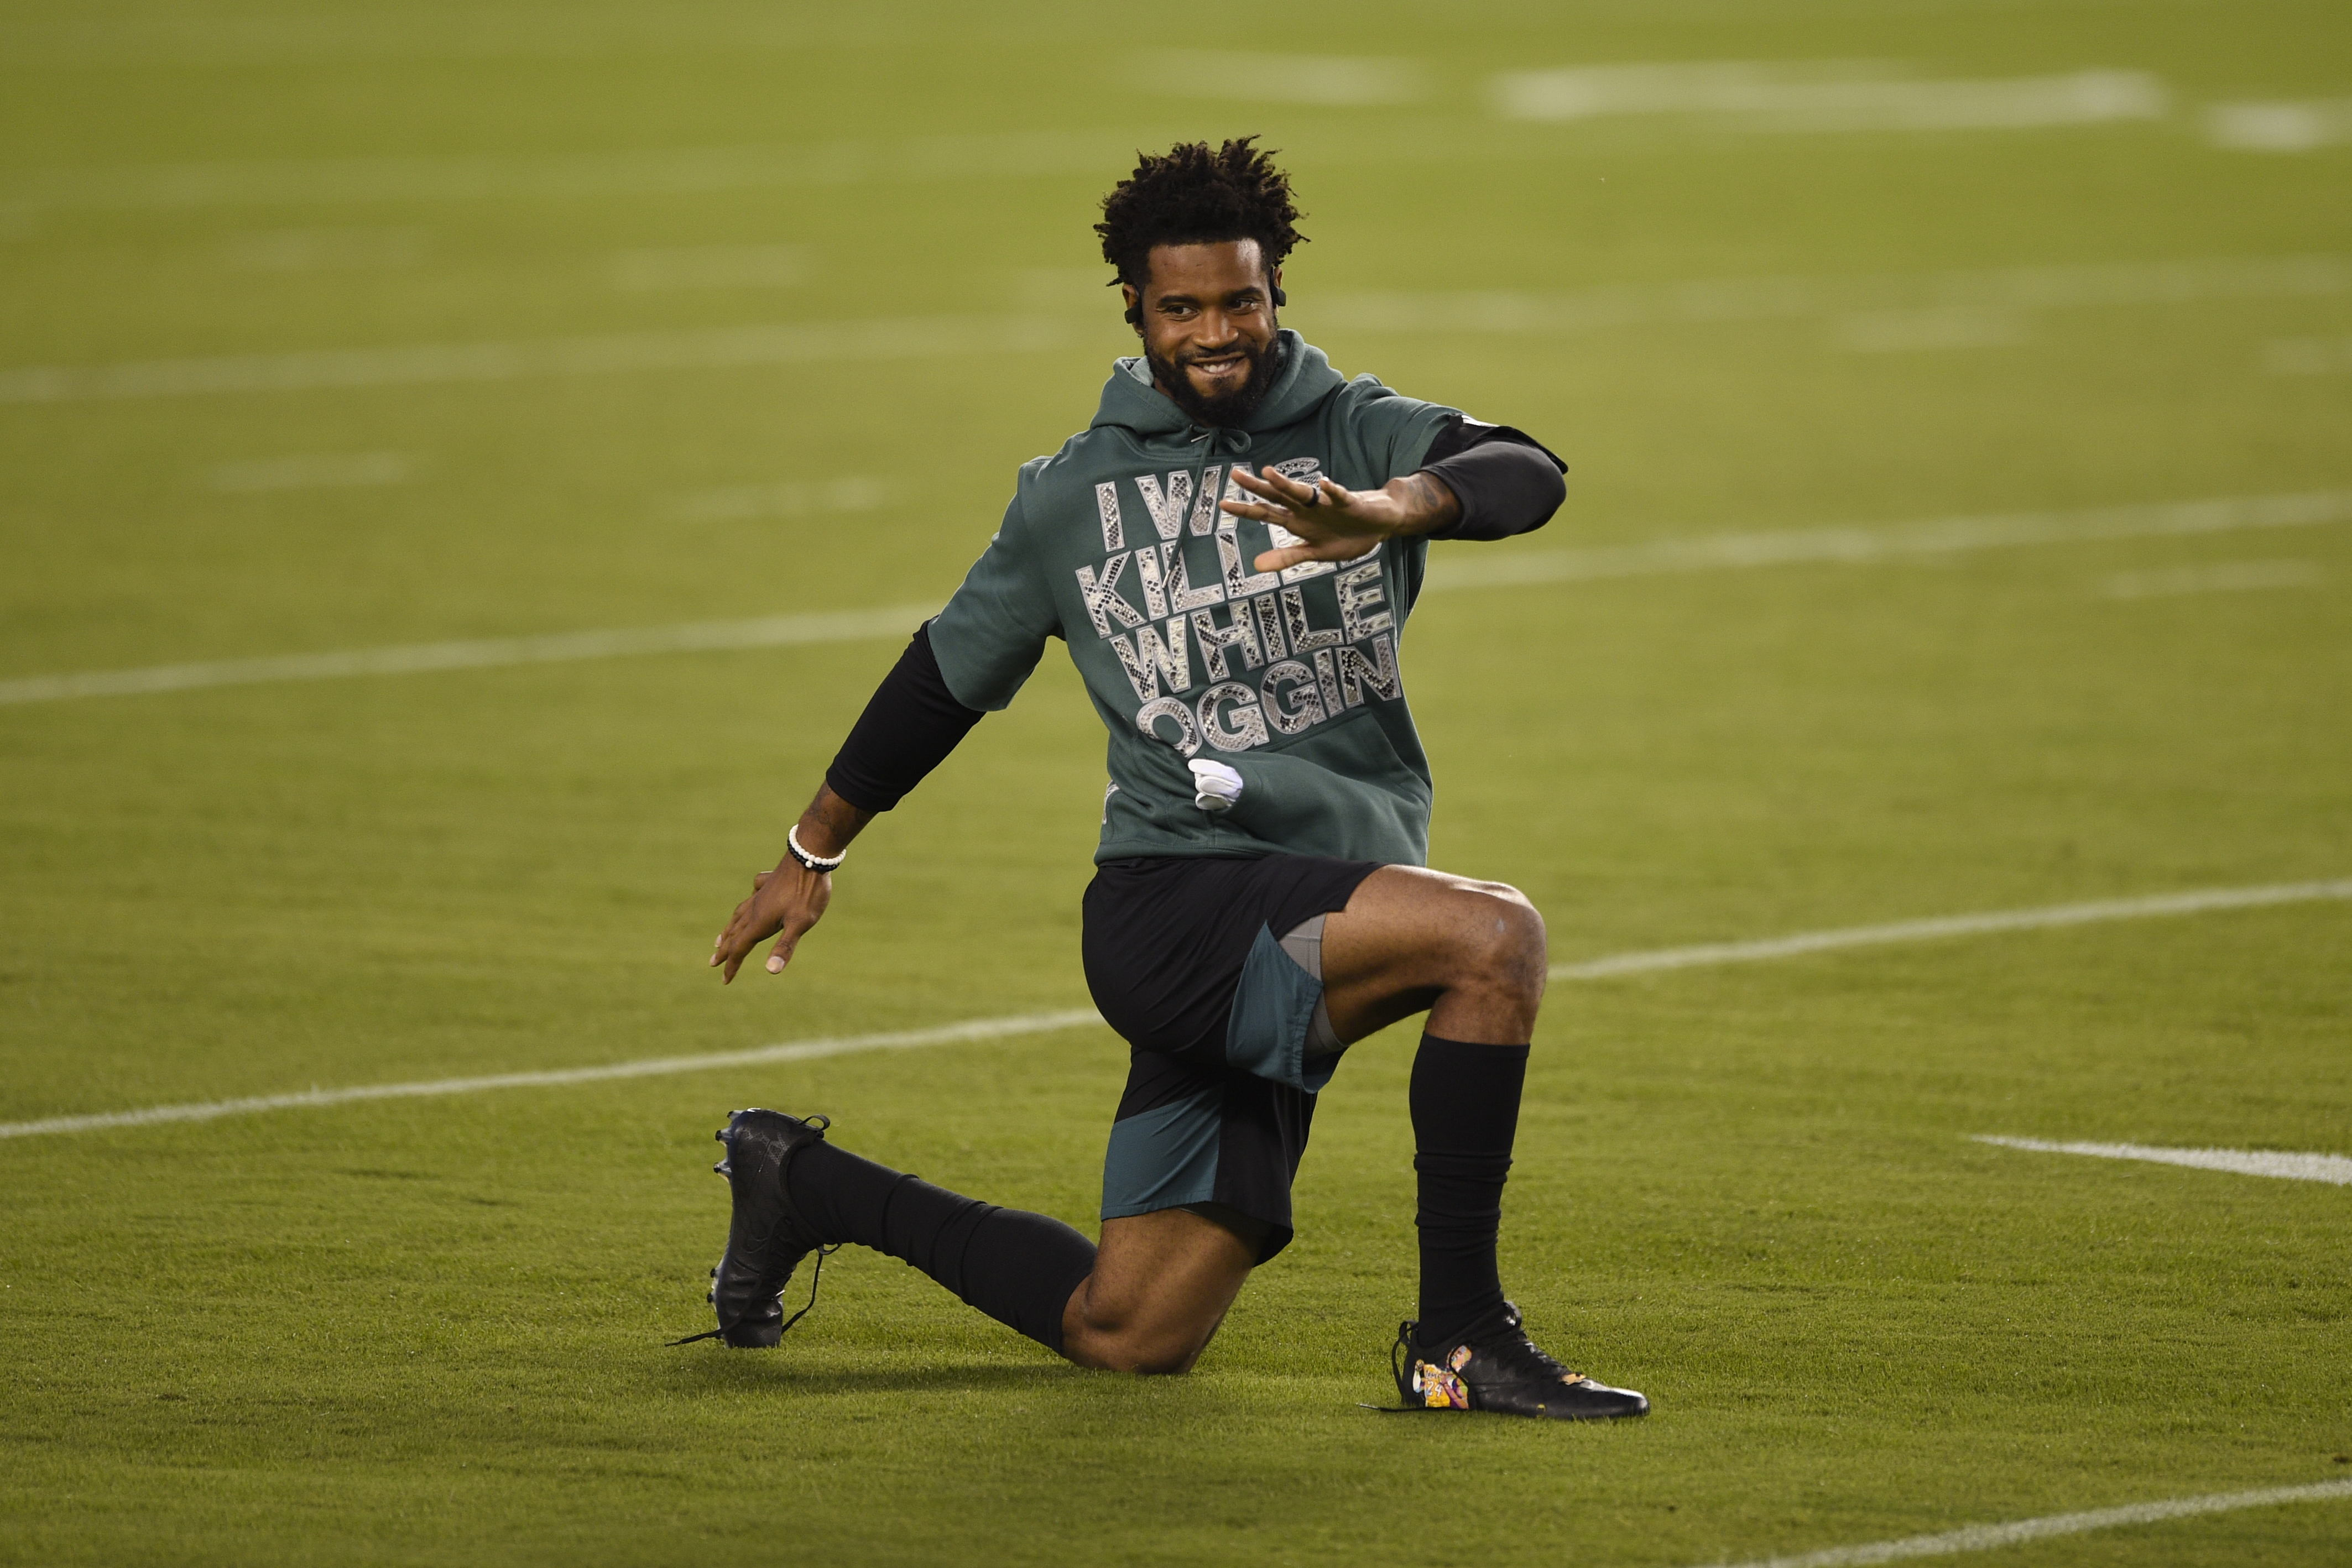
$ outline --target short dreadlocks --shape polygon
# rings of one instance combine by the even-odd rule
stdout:
[[[1150,251],[1159,246],[1219,243],[1246,238],[1257,241],[1270,272],[1305,238],[1292,225],[1302,214],[1294,204],[1288,175],[1274,165],[1271,153],[1255,148],[1254,136],[1227,141],[1213,151],[1206,142],[1177,143],[1166,155],[1140,154],[1135,172],[1103,198],[1104,221],[1095,225],[1106,261],[1117,269],[1119,280],[1141,291],[1148,278]]]

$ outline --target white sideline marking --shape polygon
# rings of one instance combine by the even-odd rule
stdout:
[[[1786,957],[1853,947],[1924,941],[2130,919],[2174,916],[2333,899],[2352,899],[2352,878],[2321,882],[2201,891],[1905,921],[1738,942],[1708,944],[1631,954],[1553,967],[1552,978],[1578,980]]]
[[[1916,79],[1876,61],[1826,61],[1801,63],[1714,62],[1618,66],[1507,73],[1493,78],[1496,110],[1505,119],[1557,122],[1629,115],[1702,115],[1735,129],[1761,131],[2000,130],[2158,119],[2168,111],[2169,96],[2162,81],[2142,71],[2098,69],[2043,77],[1979,79]]]
[[[900,607],[517,638],[404,645],[24,678],[0,683],[0,706],[256,684],[471,669],[666,653],[755,648],[907,635],[936,612],[936,606]]]
[[[2329,100],[2230,102],[2213,105],[2206,112],[2208,139],[2217,146],[2234,150],[2280,153],[2302,153],[2327,145],[2352,141],[2352,98]]]
[[[348,1087],[158,1107],[0,1124],[0,1139],[181,1122],[206,1121],[227,1116],[377,1100],[448,1096],[496,1089],[553,1086],[814,1059],[877,1050],[918,1048],[1058,1030],[1101,1023],[1091,1008],[962,1022],[924,1029],[772,1045],[739,1051],[640,1060],[587,1067]]]
[[[2319,1154],[2214,1148],[2186,1148],[2087,1142],[2057,1142],[1993,1135],[1977,1135],[1972,1141],[2022,1150],[2158,1163],[2256,1176],[2352,1186],[2352,1158]]]
[[[1084,329],[1076,318],[1035,316],[950,316],[646,332],[522,341],[460,343],[26,368],[0,371],[0,403],[51,403],[217,394],[366,389],[694,369],[771,366],[835,361],[879,361],[1057,350],[1084,338]]]
[[[2352,518],[2352,490],[2039,513],[1993,514],[1885,527],[1721,534],[1575,550],[1509,552],[1488,559],[1440,560],[1433,565],[1423,592],[1830,561],[1860,564],[1985,549],[2323,525]],[[0,680],[0,706],[285,681],[454,670],[660,653],[761,647],[907,635],[938,606],[907,606],[877,610],[273,656]],[[779,491],[757,489],[716,493],[687,502],[688,515],[715,518],[748,516],[783,498]],[[814,497],[842,507],[868,492],[834,491]]]
[[[1956,1531],[1754,1561],[1739,1564],[1736,1568],[1856,1568],[1867,1564],[1990,1550],[2047,1538],[2252,1508],[2352,1498],[2352,1479],[2169,1500],[1966,1528]]]
[[[591,1067],[355,1087],[0,1124],[0,1139],[184,1121],[378,1099],[436,1096],[499,1088],[548,1086],[805,1059],[875,1050],[944,1044],[1073,1028],[1101,1021],[1092,1009],[1073,1009],[840,1039],[774,1045],[737,1051],[648,1059]],[[2129,918],[2181,915],[2336,898],[2352,899],[2352,878],[2338,881],[2221,890],[1931,919],[1813,933],[1765,940],[1665,949],[1554,967],[1551,978],[1579,979],[1774,958],[1832,949]]]

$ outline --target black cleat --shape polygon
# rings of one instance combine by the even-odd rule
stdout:
[[[1601,1384],[1568,1368],[1540,1349],[1523,1333],[1518,1310],[1507,1301],[1501,1313],[1473,1329],[1463,1340],[1446,1346],[1424,1348],[1417,1343],[1418,1323],[1403,1322],[1391,1360],[1401,1399],[1408,1409],[1481,1411],[1561,1420],[1593,1420],[1646,1416],[1649,1403],[1642,1394]]]
[[[800,1148],[821,1140],[830,1120],[822,1116],[801,1120],[761,1108],[732,1112],[728,1127],[713,1134],[729,1151],[714,1170],[730,1180],[732,1212],[727,1248],[713,1273],[709,1299],[715,1307],[718,1329],[695,1338],[718,1337],[735,1348],[773,1348],[802,1312],[784,1320],[780,1296],[802,1260],[814,1250],[822,1256],[832,1249],[811,1232],[793,1209],[783,1178],[786,1164]]]

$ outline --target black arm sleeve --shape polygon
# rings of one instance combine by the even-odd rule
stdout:
[[[1420,468],[1443,481],[1461,503],[1462,516],[1452,527],[1428,536],[1433,538],[1499,539],[1532,531],[1546,524],[1564,499],[1566,465],[1546,448],[1513,427],[1485,424],[1458,416],[1438,434]]]
[[[983,715],[959,703],[947,685],[931,645],[927,623],[918,629],[903,655],[880,685],[827,770],[825,782],[837,796],[861,810],[888,811],[949,755]]]

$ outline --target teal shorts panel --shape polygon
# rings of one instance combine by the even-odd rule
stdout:
[[[1211,1087],[1177,1101],[1115,1121],[1105,1158],[1102,1218],[1121,1218],[1212,1201],[1215,1197],[1223,1129],[1223,1088]]]
[[[1330,1080],[1339,1058],[1335,1054],[1309,1059],[1305,1055],[1311,1022],[1324,989],[1322,980],[1308,973],[1283,949],[1270,927],[1261,925],[1246,957],[1235,988],[1228,1021],[1225,1048],[1226,1061],[1234,1068],[1307,1093],[1318,1092]]]

